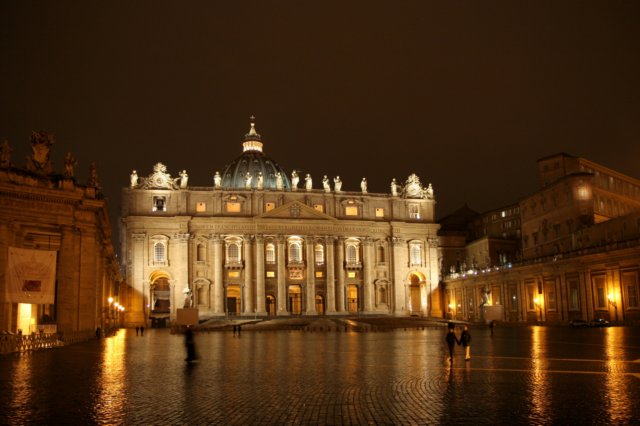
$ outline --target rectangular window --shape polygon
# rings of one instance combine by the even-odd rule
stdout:
[[[315,277],[318,278],[323,278],[324,276],[324,275],[323,271],[316,271],[315,273]]]
[[[596,307],[599,309],[606,309],[607,305],[607,301],[605,287],[605,276],[603,275],[592,276],[592,281],[596,297]]]
[[[557,309],[555,292],[556,291],[552,290],[547,292],[547,306],[548,310],[553,311]]]
[[[314,204],[313,207],[316,210],[324,213],[324,205],[320,204]]]
[[[226,211],[232,213],[237,213],[241,211],[241,204],[237,202],[227,202],[226,205]]]
[[[383,218],[384,216],[384,209],[382,208],[376,208],[375,211],[375,216],[379,218]]]
[[[240,276],[240,271],[229,271],[228,273],[228,277],[231,278],[239,278]]]
[[[265,202],[265,212],[268,212],[274,209],[275,207],[275,203],[271,202],[267,202],[266,204]]]
[[[269,278],[275,278],[276,276],[276,275],[275,271],[266,271],[266,277]]]
[[[408,207],[409,214],[409,218],[412,219],[420,219],[420,212],[419,205],[417,204],[410,204]]]
[[[569,296],[569,310],[576,311],[580,310],[579,282],[577,278],[573,278],[568,280]]]
[[[204,202],[197,202],[196,205],[196,212],[205,212],[206,210],[206,203]]]
[[[624,291],[626,291],[626,303],[627,307],[632,308],[636,308],[640,307],[638,300],[638,271],[634,271],[630,272],[622,272],[622,286]]]
[[[348,278],[356,278],[356,272],[350,271],[348,272],[347,273]]]
[[[345,215],[348,216],[358,216],[358,207],[356,206],[346,206],[345,211]]]

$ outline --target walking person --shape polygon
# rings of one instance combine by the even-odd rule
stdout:
[[[140,335],[143,336],[144,334],[144,326],[142,326],[144,325],[140,326]]]
[[[136,335],[137,337],[139,334],[140,327],[138,326],[135,327]]]
[[[187,326],[185,333],[185,344],[187,355],[185,361],[190,364],[196,360],[195,345],[194,336],[193,332],[190,326]]]
[[[464,324],[464,328],[462,333],[461,334],[459,343],[465,348],[465,360],[468,361],[470,360],[470,348],[471,336],[468,330],[468,326]]]
[[[456,343],[460,344],[460,343],[455,333],[455,329],[453,323],[449,323],[448,328],[448,332],[445,339],[448,346],[450,358],[449,359],[452,364],[453,361],[453,357],[455,345]]]

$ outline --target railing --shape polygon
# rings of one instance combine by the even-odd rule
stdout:
[[[47,334],[33,334],[29,335],[13,334],[0,334],[0,353],[4,354],[16,352],[23,352],[58,347],[70,344],[86,341],[96,337],[95,331],[91,330],[71,332],[62,332]],[[108,331],[105,337],[113,333]]]

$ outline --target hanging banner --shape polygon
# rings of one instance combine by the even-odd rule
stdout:
[[[37,250],[9,247],[6,280],[5,301],[11,303],[44,304],[53,304],[55,300],[56,251]]]

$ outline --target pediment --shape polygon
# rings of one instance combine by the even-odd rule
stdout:
[[[334,218],[324,213],[318,211],[311,207],[297,201],[292,201],[263,214],[258,217],[261,218],[288,219],[307,219],[334,220]]]

